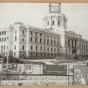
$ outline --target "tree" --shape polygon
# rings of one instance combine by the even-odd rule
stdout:
[[[76,54],[77,53],[77,49],[74,47],[73,46],[72,53],[72,54]]]
[[[19,59],[15,57],[13,59],[13,63],[19,63]]]
[[[3,59],[3,63],[6,63],[7,61],[7,57],[4,57]]]
[[[72,50],[73,59],[76,60],[78,58],[77,55],[77,50],[74,46]]]
[[[11,55],[9,55],[8,60],[9,63],[12,63],[13,61],[13,56]]]
[[[28,59],[26,55],[24,55],[24,52],[21,57],[21,59]]]

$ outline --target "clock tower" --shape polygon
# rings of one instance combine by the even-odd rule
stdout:
[[[53,32],[57,32],[61,30],[67,30],[67,19],[65,15],[61,13],[61,3],[49,3],[49,14],[44,17],[43,20],[43,27],[45,30],[49,30]]]

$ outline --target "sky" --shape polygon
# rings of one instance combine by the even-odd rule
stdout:
[[[49,3],[0,3],[0,28],[3,27],[8,26],[6,25],[13,24],[15,22],[22,22],[26,24],[28,23],[29,25],[42,28],[43,24],[42,20],[45,15],[49,14]],[[71,30],[77,33],[80,33],[83,37],[83,38],[88,40],[88,31],[87,33],[88,27],[88,3],[61,3],[61,13],[65,14],[68,20],[67,25],[68,30]]]

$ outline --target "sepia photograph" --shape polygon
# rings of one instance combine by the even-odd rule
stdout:
[[[60,3],[57,2],[53,3],[0,3],[0,86],[30,86],[34,85],[38,86],[42,86],[65,85],[88,85],[88,31],[88,3]]]

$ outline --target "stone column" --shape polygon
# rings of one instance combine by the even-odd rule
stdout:
[[[72,46],[72,40],[70,38],[70,46]]]
[[[29,47],[30,38],[29,34],[30,36],[29,29],[27,29],[27,35],[26,46],[26,54],[28,58],[29,54]]]

